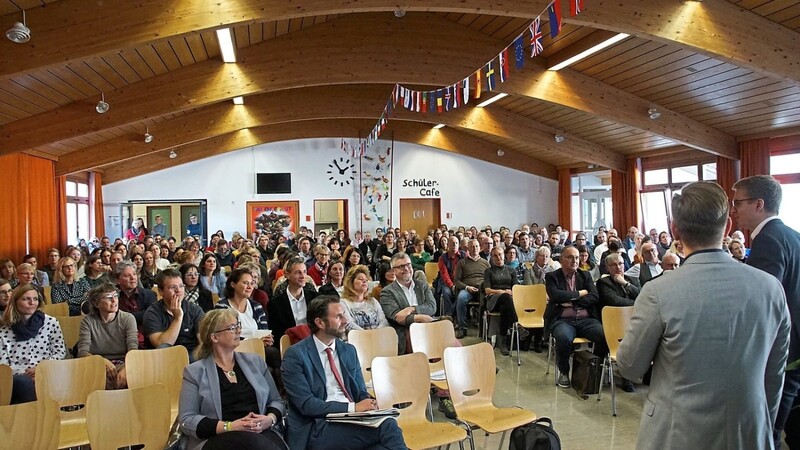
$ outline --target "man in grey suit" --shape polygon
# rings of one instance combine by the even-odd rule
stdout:
[[[427,283],[413,279],[413,270],[409,256],[403,252],[397,252],[390,260],[391,267],[396,277],[395,281],[383,288],[381,292],[380,304],[387,318],[398,334],[398,354],[402,355],[406,353],[408,328],[412,323],[419,322],[424,323],[431,322],[436,310],[436,304],[431,290]]]
[[[635,311],[617,354],[620,373],[628,379],[639,379],[653,365],[650,389],[646,398],[637,443],[638,449],[773,449],[772,427],[778,410],[789,343],[790,320],[783,289],[774,277],[735,261],[719,247],[723,236],[730,228],[727,196],[720,186],[712,182],[696,182],[688,185],[672,199],[672,234],[683,243],[687,257],[684,264],[667,277],[658,277],[643,287],[635,303]]]

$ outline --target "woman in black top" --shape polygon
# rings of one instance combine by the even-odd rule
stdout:
[[[486,304],[489,311],[500,313],[500,347],[502,355],[509,356],[510,340],[510,335],[505,336],[501,335],[508,331],[517,320],[517,316],[512,299],[512,289],[514,285],[518,284],[516,272],[510,267],[505,264],[504,251],[498,247],[491,250],[490,267],[484,272],[484,288],[487,299]],[[529,333],[524,328],[519,327],[520,339],[525,339]]]
[[[384,261],[389,262],[392,256],[399,251],[404,251],[398,248],[395,242],[395,236],[393,232],[387,232],[384,236],[384,243],[380,244],[377,248],[373,259],[376,264]]]

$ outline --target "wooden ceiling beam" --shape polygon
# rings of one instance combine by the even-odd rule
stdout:
[[[284,141],[298,138],[347,137],[356,138],[374,125],[371,121],[351,119],[341,120],[326,119],[306,121],[264,126],[251,129],[238,130],[228,134],[192,143],[175,149],[178,157],[170,159],[167,151],[150,154],[138,159],[134,162],[121,162],[104,168],[103,183],[107,184],[210,157],[265,143]],[[496,145],[458,131],[445,129],[434,130],[429,127],[418,123],[399,121],[392,121],[385,131],[384,137],[394,136],[395,141],[412,143],[436,148],[551,179],[557,179],[557,172],[555,167],[524,154],[507,149],[503,157],[496,156]]]
[[[61,175],[94,169],[170,149],[177,146],[226,134],[242,129],[301,120],[358,118],[375,120],[380,114],[392,89],[392,85],[339,85],[286,90],[249,97],[245,105],[237,106],[227,102],[213,105],[150,126],[149,131],[157,138],[147,145],[140,134],[127,135],[62,156],[56,165],[56,174]],[[544,152],[562,154],[616,170],[625,171],[625,156],[595,144],[573,137],[558,145],[553,139],[554,129],[499,107],[479,108],[458,108],[445,114],[413,113],[401,108],[396,110],[392,120],[396,119],[424,123],[430,126],[440,123],[456,129],[465,128],[492,135],[529,148],[532,155]],[[304,102],[295,102],[300,97]]]

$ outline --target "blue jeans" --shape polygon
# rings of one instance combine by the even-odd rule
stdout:
[[[396,421],[391,419],[383,422],[377,429],[359,425],[332,423],[323,423],[316,436],[310,436],[309,448],[313,450],[335,450],[366,449],[377,450],[384,449],[389,450],[406,449],[402,433]]]
[[[557,319],[552,327],[552,334],[555,339],[556,343],[555,355],[558,368],[561,373],[569,375],[569,359],[572,349],[572,343],[575,337],[580,337],[588,339],[594,343],[594,354],[601,357],[605,357],[608,352],[603,330],[602,325],[598,320],[590,317],[576,319]]]
[[[473,300],[474,294],[470,293],[466,289],[459,291],[456,300],[456,310],[458,329],[467,329],[467,324],[468,312],[467,310],[469,301]]]
[[[15,374],[13,377],[12,394],[10,402],[12,404],[26,403],[36,401],[36,397],[34,379],[24,374]]]
[[[439,312],[440,315],[447,315],[452,317],[455,315],[454,312],[455,307],[453,290],[445,285],[441,290],[442,307],[442,311]]]

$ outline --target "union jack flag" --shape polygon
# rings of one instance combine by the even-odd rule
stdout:
[[[530,24],[529,28],[531,33],[531,57],[535,57],[543,52],[542,38],[541,25],[541,21],[539,16]]]

